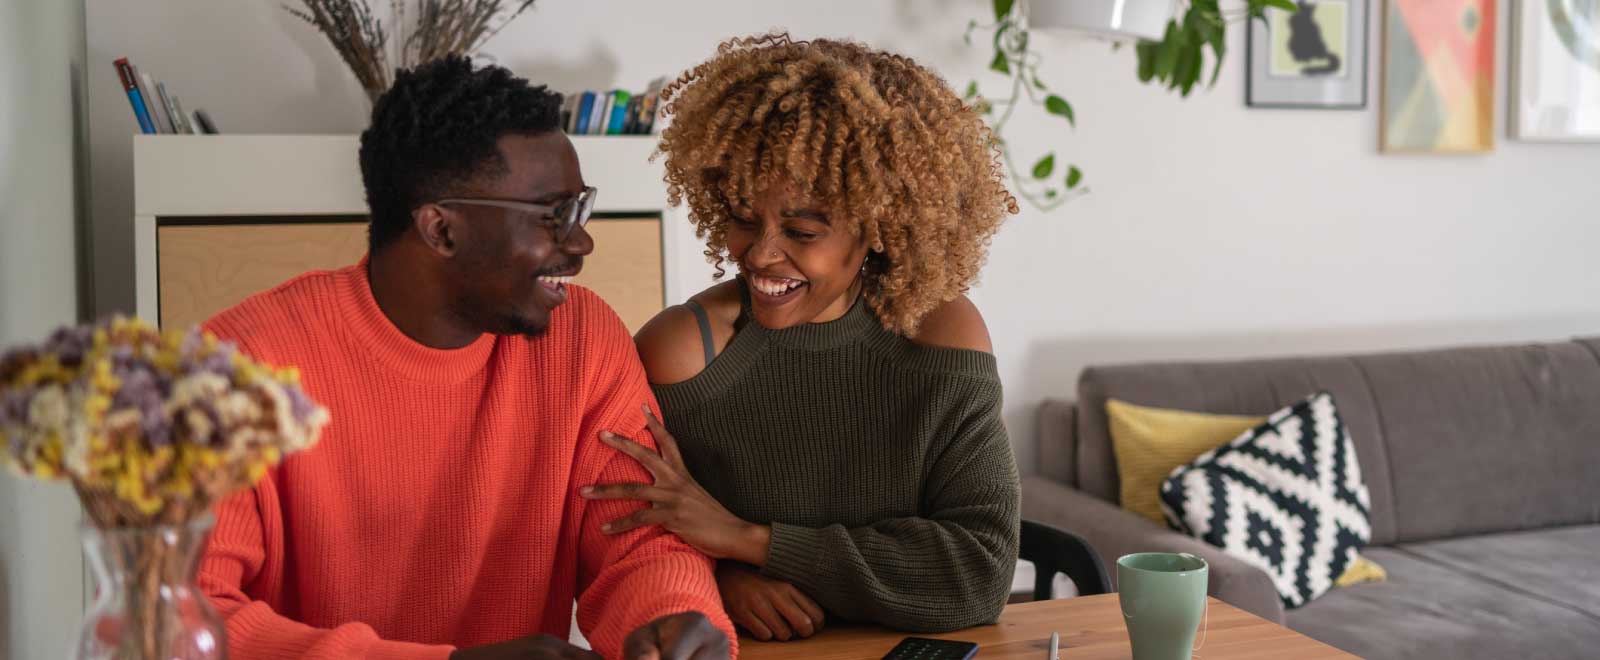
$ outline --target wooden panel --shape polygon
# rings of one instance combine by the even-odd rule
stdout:
[[[160,323],[167,327],[184,327],[204,320],[252,295],[309,270],[338,268],[357,262],[366,251],[366,223],[294,223],[162,226],[158,230]],[[597,245],[575,282],[594,290],[616,309],[631,333],[662,309],[664,296],[660,219],[656,218],[630,219],[595,219],[587,226]]]
[[[257,293],[268,289],[308,270],[340,268],[357,262],[366,251],[366,223],[285,224],[164,226],[157,229],[160,309],[160,322],[163,327],[185,327],[205,320]]]
[[[584,266],[574,282],[595,291],[614,308],[630,332],[634,332],[663,308],[664,293],[661,222],[658,218],[634,219],[608,219],[592,219],[586,227],[595,242],[594,252],[585,259]]]
[[[1060,632],[1060,659],[1126,660],[1132,653],[1116,593],[1084,597],[1010,605],[1006,607],[998,623],[950,633],[919,636],[979,643],[978,657],[984,660],[1036,660],[1047,655],[1051,632]],[[1342,659],[1357,657],[1211,598],[1202,647],[1197,655],[1209,660],[1253,658]],[[761,642],[742,636],[739,643],[741,660],[879,660],[907,634],[867,626],[829,625],[811,639],[787,642]]]

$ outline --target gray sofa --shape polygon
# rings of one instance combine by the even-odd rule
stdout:
[[[1211,593],[1222,600],[1365,658],[1600,658],[1600,338],[1558,343],[1319,358],[1091,367],[1080,376],[1076,403],[1048,400],[1040,410],[1040,474],[1024,479],[1023,516],[1079,533],[1097,548],[1113,572],[1116,557],[1136,551],[1181,551],[1203,556],[1211,565]],[[1373,539],[1364,554],[1388,570],[1388,582],[1336,589],[1303,607],[1286,612],[1266,574],[1218,550],[1118,508],[1118,479],[1104,405],[1109,397],[1144,405],[1211,412],[1264,415],[1320,390],[1332,392],[1351,435],[1371,494]]]

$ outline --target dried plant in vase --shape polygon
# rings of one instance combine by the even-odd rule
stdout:
[[[193,582],[209,529],[211,504],[232,493],[251,486],[286,454],[311,447],[328,421],[328,413],[300,391],[297,370],[266,367],[200,329],[163,334],[143,322],[118,317],[98,324],[61,329],[40,345],[17,348],[0,355],[0,461],[25,477],[70,481],[86,510],[85,543],[97,581],[97,600],[85,617],[77,657],[153,660],[225,658],[226,632]]]
[[[409,10],[407,0],[389,0],[391,25],[398,26],[398,32],[392,36],[366,0],[301,0],[301,7],[283,5],[287,11],[317,28],[329,41],[355,75],[371,101],[375,101],[392,84],[391,60],[400,68],[408,68],[452,54],[471,55],[514,19],[532,7],[534,0],[417,0]]]

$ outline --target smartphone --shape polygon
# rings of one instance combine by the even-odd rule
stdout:
[[[977,655],[978,647],[976,643],[915,637],[907,637],[884,656],[882,660],[969,660]]]

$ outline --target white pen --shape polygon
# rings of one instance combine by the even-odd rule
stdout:
[[[1059,644],[1060,638],[1058,632],[1052,632],[1047,660],[1059,660]]]

